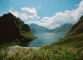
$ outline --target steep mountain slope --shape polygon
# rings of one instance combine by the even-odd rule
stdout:
[[[32,32],[35,33],[40,33],[45,32],[49,32],[50,30],[42,26],[40,26],[38,25],[33,23],[29,25]]]
[[[82,15],[78,22],[70,29],[70,31],[67,33],[66,37],[63,38],[61,39],[57,42],[50,45],[44,47],[42,48],[46,50],[53,51],[53,52],[55,55],[58,55],[60,59],[60,56],[63,56],[60,60],[63,60],[63,57],[64,57],[64,60],[83,60],[83,16]],[[69,56],[70,56],[70,57]],[[66,57],[67,57],[67,58]],[[65,58],[66,58],[66,59]],[[72,59],[71,58],[72,58]]]
[[[71,46],[74,47],[79,48],[83,47],[83,16],[81,16],[81,17],[77,23],[73,26],[72,27],[68,33],[67,33],[66,37],[60,40],[58,40],[60,41],[54,44],[61,45]]]
[[[52,30],[55,32],[68,32],[73,25],[74,24],[67,23],[66,24],[62,24],[60,27],[56,27],[56,28]]]
[[[30,24],[30,28],[33,33],[34,33],[47,32],[58,32],[56,33],[63,32],[68,32],[73,25],[74,24],[66,23],[67,24],[63,24],[59,27],[54,28],[56,29],[49,29],[42,26],[40,26],[36,24]]]
[[[36,60],[40,60],[38,59],[42,60],[42,58],[45,60],[83,60],[83,31],[81,29],[83,27],[83,26],[81,26],[80,22],[81,23],[83,22],[80,20],[79,19],[78,23],[77,23],[72,27],[68,33],[70,32],[71,33],[70,31],[74,31],[72,29],[75,28],[74,30],[75,30],[75,35],[70,35],[65,37],[61,39],[57,42],[50,45],[45,46],[39,49],[40,50],[36,49],[36,51],[31,48],[30,50],[20,49],[17,50],[15,54],[11,55],[9,54],[8,56],[7,53],[2,53],[4,52],[8,52],[5,50],[1,50],[0,54],[1,60],[5,59],[4,58],[4,56],[6,60],[9,59],[13,58],[14,60],[14,58],[18,60],[18,57],[20,59],[24,59],[25,58],[27,60],[27,59],[34,60],[35,59]],[[79,27],[79,29],[79,31],[76,31],[78,28],[76,28],[74,27]],[[78,34],[76,34],[80,31],[82,31]],[[27,55],[27,52],[31,52],[29,53]],[[82,27],[80,28],[79,25],[80,26]],[[20,57],[21,56],[23,57]]]
[[[23,20],[22,22],[19,18],[17,18],[10,13],[6,14],[4,14],[4,15],[0,17],[0,43],[10,42],[16,40],[18,40],[22,42],[27,42],[32,40],[36,37],[30,32],[30,29],[28,25],[29,24],[24,24]]]
[[[83,16],[81,16],[81,18],[79,20],[71,29],[67,34],[66,36],[69,37],[69,36],[73,36],[77,35],[81,33],[83,33]]]

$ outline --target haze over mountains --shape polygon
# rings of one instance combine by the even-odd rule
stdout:
[[[57,28],[53,29],[54,31],[52,32],[63,32],[67,33],[71,28],[73,25],[74,24],[68,23],[64,24],[63,24],[59,27],[55,27]]]
[[[39,25],[32,23],[34,24],[31,24],[29,25],[32,32],[35,33],[43,33],[41,32],[45,33],[43,32],[49,32],[50,30],[42,26],[39,26]]]
[[[72,26],[72,27],[68,32],[65,37],[60,40],[56,43],[54,44],[59,45],[64,46],[62,45],[67,46],[66,48],[69,46],[75,48],[79,49],[77,50],[79,51],[83,50],[83,15],[82,15],[77,23]],[[83,55],[82,54],[82,56],[83,56]],[[82,60],[83,60],[83,59],[82,58]]]
[[[60,54],[60,50],[62,55],[59,56],[63,56],[63,55],[65,56],[67,56],[67,59],[64,60],[83,60],[83,16],[82,15],[78,22],[77,23],[73,25],[64,38],[61,39],[59,41],[45,47],[45,49],[49,50],[52,49],[58,51],[58,53],[55,53],[59,55]],[[66,54],[64,55],[64,53],[62,54],[62,52],[64,52],[65,51]],[[59,58],[60,60],[63,60],[63,58],[60,59],[60,57]],[[71,55],[69,55],[70,53]],[[73,58],[73,59],[71,59],[71,58]],[[77,57],[79,57],[77,58]],[[52,51],[52,50],[51,51]],[[59,54],[58,53],[59,53]],[[67,54],[68,54],[68,55]],[[73,56],[72,55],[73,55]],[[70,57],[69,56],[70,56]],[[72,56],[72,57],[71,57]],[[69,57],[69,58],[68,57]],[[70,59],[69,58],[70,58]],[[58,60],[58,59],[57,59]]]
[[[40,33],[44,32],[42,33],[47,32],[52,32],[61,33],[59,32],[65,33],[63,32],[67,33],[73,25],[74,24],[69,23],[63,24],[59,27],[57,27],[54,29],[50,29],[43,27],[45,26],[40,26],[36,24],[33,23],[29,25],[32,32],[35,33]]]
[[[4,14],[4,15],[0,17],[0,43],[9,42],[16,40],[18,40],[22,42],[27,42],[32,40],[36,38],[31,32],[35,33],[39,33],[52,32],[65,32],[69,31],[69,30],[72,26],[73,24],[68,23],[61,25],[61,26],[54,29],[49,29],[42,26],[41,26],[34,24],[29,24],[31,25],[26,24],[21,20],[10,13],[6,14]]]

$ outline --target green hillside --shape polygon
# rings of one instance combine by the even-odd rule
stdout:
[[[26,42],[28,42],[36,38],[31,32],[28,24],[26,24],[21,20],[10,13],[6,14],[2,15],[4,16],[0,16],[0,44],[8,42],[11,42],[16,40],[17,42],[17,40],[23,43]]]
[[[83,16],[81,16],[81,17],[77,23],[73,26],[67,34],[66,37],[65,37],[61,39],[57,42],[47,46],[43,47],[43,49],[51,51],[55,51],[57,53],[55,54],[61,55],[61,57],[59,56],[60,57],[56,60],[60,59],[59,58],[62,60],[83,60]],[[65,57],[66,58],[62,59],[60,58]],[[65,53],[62,53],[63,52]],[[65,56],[66,54],[66,57]],[[72,57],[72,55],[73,55],[73,56]],[[74,55],[75,55],[75,56],[74,57]]]
[[[81,16],[81,18],[79,20],[71,29],[67,34],[66,37],[78,35],[78,34],[83,33],[83,16]]]
[[[83,60],[83,29],[82,31],[83,25],[83,15],[78,22],[73,26],[67,34],[66,37],[65,37],[61,39],[57,42],[50,45],[44,46],[41,48],[37,49],[37,46],[36,49],[33,49],[33,48],[26,50],[28,49],[22,48],[17,48],[15,52],[14,51],[14,55],[13,53],[12,55],[5,52],[9,51],[9,49],[3,50],[2,48],[0,51],[1,51],[0,55],[0,59],[5,60]],[[3,53],[4,52],[6,53]]]

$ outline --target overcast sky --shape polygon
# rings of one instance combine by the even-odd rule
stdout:
[[[46,26],[44,27],[50,28],[48,29],[54,28],[61,25],[61,24],[68,23],[76,23],[83,14],[83,0],[0,0],[0,16],[6,13],[11,12],[14,16],[18,17],[26,23],[28,24],[35,23],[39,25]]]

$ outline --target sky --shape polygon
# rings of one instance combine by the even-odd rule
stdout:
[[[27,24],[29,24],[34,23],[45,27],[51,29],[55,28],[63,24],[68,23],[72,23],[72,24],[76,23],[83,14],[83,0],[0,0],[0,16],[1,16],[6,13],[10,13],[9,12],[13,14],[14,16],[18,17]]]

